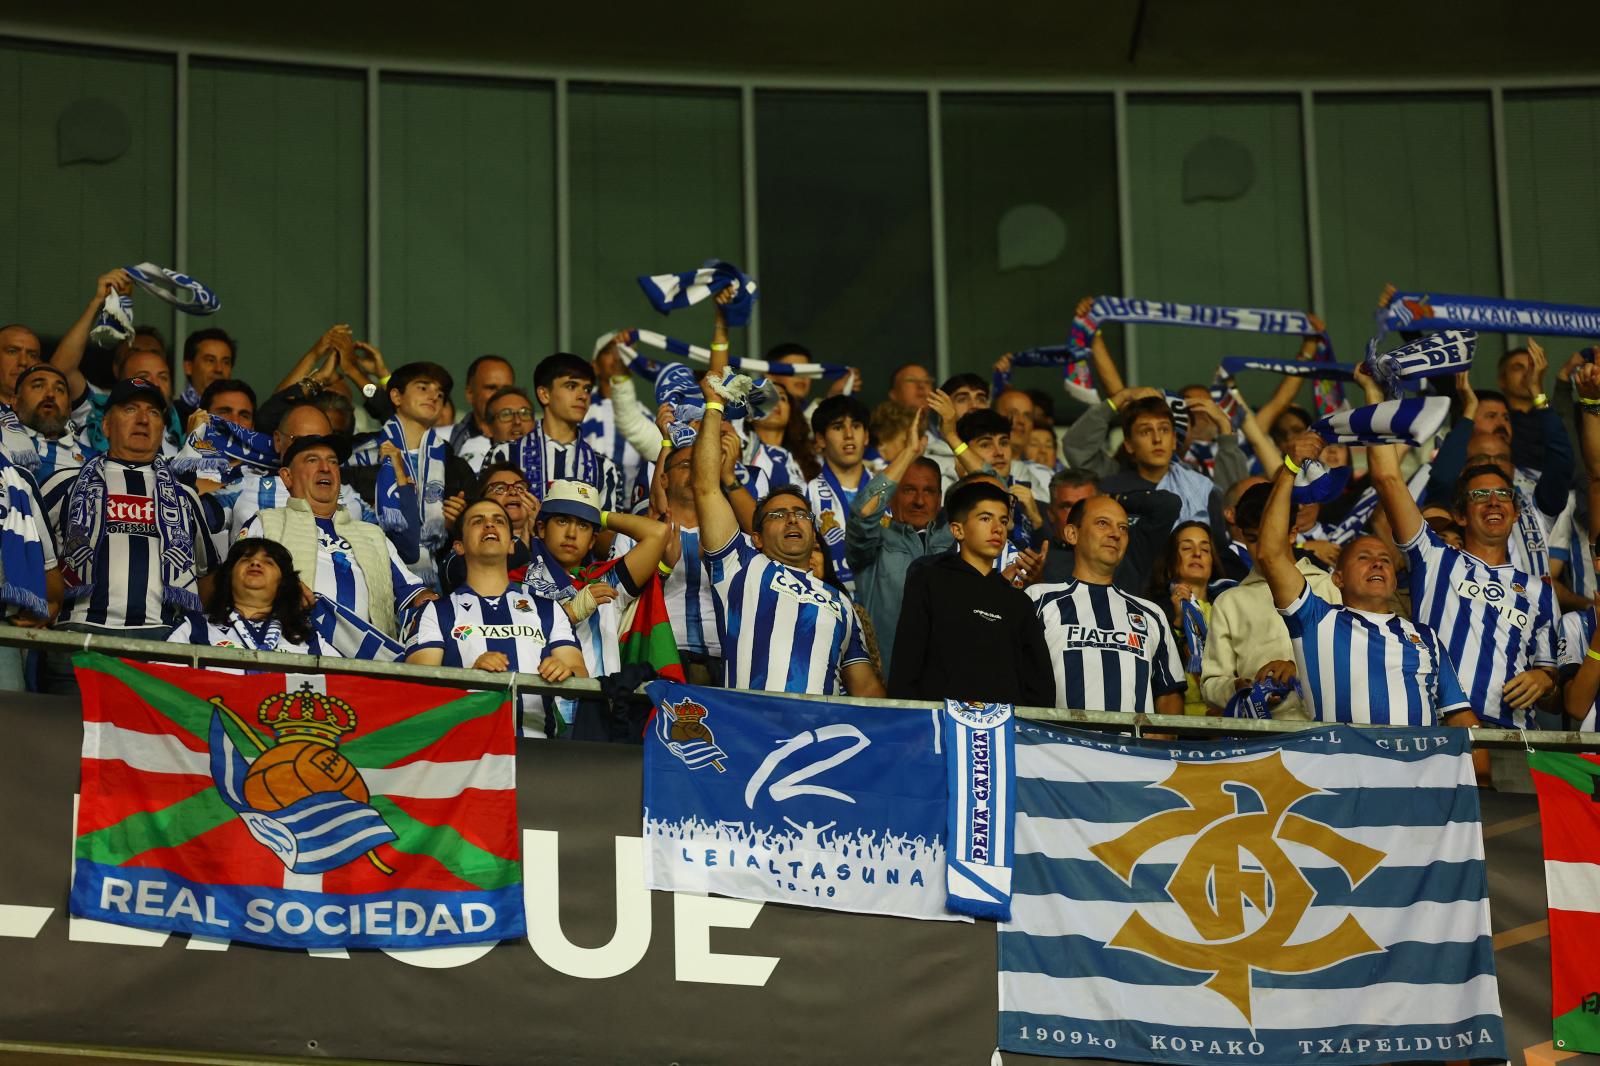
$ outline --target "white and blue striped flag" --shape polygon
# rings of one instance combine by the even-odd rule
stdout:
[[[999,930],[1000,1049],[1041,1055],[1195,1064],[1340,1064],[1506,1058],[1505,1041],[1495,970],[1478,799],[1466,731],[1446,728],[1365,730],[1335,725],[1273,740],[1221,745],[1139,744],[1021,722],[1016,727],[1017,791],[1012,919]]]

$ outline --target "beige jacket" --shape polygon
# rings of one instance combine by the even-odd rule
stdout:
[[[353,518],[342,506],[333,517],[335,530],[349,541],[367,586],[369,623],[391,637],[398,636],[395,597],[386,537],[377,525]],[[309,587],[315,584],[321,547],[315,517],[304,499],[290,498],[285,507],[264,510],[258,513],[263,535],[287,548],[302,579]]]
[[[1214,712],[1222,710],[1235,691],[1234,680],[1239,677],[1253,677],[1260,668],[1273,660],[1294,660],[1293,647],[1285,622],[1277,610],[1264,575],[1257,566],[1239,585],[1222,593],[1213,603],[1201,674],[1201,695]],[[1314,594],[1335,605],[1343,600],[1329,573],[1308,560],[1300,559],[1296,563]],[[1290,694],[1274,710],[1274,719],[1309,720],[1311,714],[1298,695]]]

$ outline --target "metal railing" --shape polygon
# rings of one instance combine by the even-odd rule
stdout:
[[[548,682],[535,673],[494,673],[474,669],[363,660],[194,645],[80,632],[0,626],[0,644],[63,654],[86,650],[134,659],[200,667],[212,666],[314,674],[341,674],[393,679],[458,688],[581,698],[601,697],[601,686],[595,679],[575,678],[559,683]],[[1321,726],[1320,722],[1127,713],[1045,707],[1018,707],[1015,714],[1024,719],[1059,723],[1092,730],[1190,736],[1241,736],[1291,733]],[[1600,734],[1558,730],[1527,730],[1478,727],[1471,729],[1474,745],[1493,748],[1535,747],[1600,750]],[[857,706],[933,710],[943,705],[927,701],[867,698],[838,695],[782,694],[790,697]]]

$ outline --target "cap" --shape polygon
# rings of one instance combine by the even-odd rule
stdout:
[[[333,451],[337,460],[341,465],[347,461],[350,455],[351,446],[348,440],[337,435],[313,435],[296,436],[279,461],[285,466],[289,465],[296,456],[312,447],[326,447]]]
[[[46,362],[34,363],[19,373],[15,385],[15,389],[19,389],[25,379],[37,373],[46,373],[53,374],[61,378],[64,383],[67,379],[65,373],[52,364]]]
[[[547,488],[540,505],[539,515],[562,514],[572,516],[588,522],[598,527],[600,523],[600,498],[598,490],[587,483],[571,480],[554,480]]]
[[[151,403],[160,411],[165,412],[169,403],[159,386],[147,379],[137,377],[117,381],[110,390],[108,402],[108,406],[118,406],[136,399],[144,399]]]

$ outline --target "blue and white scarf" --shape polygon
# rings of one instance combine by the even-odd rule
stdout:
[[[388,534],[408,534],[415,531],[419,540],[418,559],[409,565],[425,583],[433,583],[436,570],[432,555],[445,541],[447,529],[443,514],[448,447],[446,439],[433,428],[426,430],[416,452],[409,449],[399,417],[395,415],[385,423],[378,436],[366,442],[352,456],[352,464],[378,467],[375,491],[378,523]],[[393,444],[403,456],[407,473],[413,484],[402,488],[392,463],[382,461],[380,447],[383,442]]]
[[[1012,870],[1014,860],[1015,776],[1014,721],[1011,704],[946,702],[942,723],[948,786],[946,907],[951,911],[984,919],[1009,920],[1011,916]]]
[[[1086,404],[1097,403],[1098,399],[1089,363],[1083,349],[1067,344],[1030,347],[1011,354],[1011,364],[1014,369],[1036,367],[1060,366],[1064,390],[1074,399]],[[1003,375],[997,373],[992,384],[992,391],[995,396],[1009,386],[1009,374]]]
[[[372,626],[369,621],[324,595],[318,594],[310,615],[312,625],[321,641],[347,658],[385,662],[402,660],[406,653],[405,646]]]
[[[208,287],[188,276],[169,269],[147,262],[123,268],[140,288],[188,314],[195,315],[210,315],[221,308],[220,301]],[[99,347],[111,348],[132,337],[134,333],[132,297],[112,291],[107,297],[90,332],[90,340]]]
[[[72,485],[63,535],[63,573],[67,583],[66,597],[75,599],[90,595],[96,586],[95,560],[104,537],[106,497],[105,455],[96,455],[85,461]],[[163,602],[187,612],[203,609],[197,593],[185,587],[193,581],[195,565],[194,543],[181,489],[175,476],[164,460],[157,456],[150,465],[154,483],[154,507],[162,547],[160,555]]]
[[[1473,331],[1452,329],[1429,334],[1416,341],[1379,355],[1376,350],[1380,337],[1374,337],[1369,343],[1366,370],[1391,398],[1399,394],[1401,382],[1436,376],[1450,375],[1469,370],[1472,364],[1477,335]]]
[[[1261,371],[1296,377],[1353,380],[1356,367],[1352,364],[1309,360],[1242,357],[1226,357],[1219,362],[1220,372],[1229,378],[1243,371]]]
[[[186,382],[184,389],[180,395],[177,402],[184,405],[193,410],[199,410],[202,406],[202,398],[192,383]]]
[[[239,639],[242,646],[251,650],[270,652],[276,651],[282,637],[281,624],[277,618],[269,616],[264,624],[245,619],[237,610],[231,610],[229,617],[229,628]]]
[[[1348,466],[1330,467],[1316,459],[1304,461],[1296,475],[1290,500],[1295,504],[1325,503],[1336,498],[1346,490],[1354,471]]]
[[[1370,486],[1365,489],[1347,514],[1335,524],[1326,539],[1334,543],[1342,545],[1364,530],[1370,518],[1376,510],[1379,500],[1376,489]],[[1431,474],[1431,464],[1423,463],[1408,481],[1408,488],[1414,500],[1420,504]]]
[[[11,406],[0,402],[0,455],[12,464],[31,471],[37,470],[41,461],[39,452],[29,431],[23,425]]]
[[[1100,296],[1095,298],[1087,315],[1075,317],[1069,336],[1069,344],[1081,358],[1089,358],[1093,337],[1103,323],[1110,322],[1196,327],[1258,333],[1326,337],[1312,325],[1309,314],[1300,311],[1189,304],[1109,296]]]
[[[726,367],[720,377],[712,380],[711,385],[724,404],[723,418],[730,422],[746,418],[759,421],[773,412],[778,404],[777,386],[766,379],[753,379]],[[704,416],[704,395],[693,371],[681,363],[663,365],[654,381],[657,404],[672,404],[675,417],[680,422],[701,421]]]
[[[1268,677],[1247,688],[1239,690],[1228,702],[1223,712],[1224,717],[1266,720],[1272,718],[1270,699],[1285,697],[1300,690],[1298,681],[1280,682]]]
[[[684,272],[638,277],[638,282],[653,307],[663,315],[691,306],[731,286],[737,291],[735,297],[722,308],[727,325],[734,327],[746,326],[751,318],[758,295],[757,283],[727,261],[708,260],[698,269]]]
[[[0,514],[0,600],[17,606],[42,619],[48,618],[45,558],[41,536],[41,516],[34,511],[34,496],[26,478],[12,463],[0,457],[0,482],[5,488],[3,510]]]
[[[554,476],[546,476],[546,437],[541,419],[534,429],[514,443],[510,450],[512,459],[522,471],[533,495],[541,500]],[[573,468],[565,473],[566,479],[582,481],[601,490],[601,459],[592,447],[578,437],[573,444]]]
[[[1336,412],[1313,423],[1310,429],[1329,443],[1364,444],[1403,444],[1415,446],[1431,438],[1438,432],[1449,412],[1451,400],[1443,395],[1388,400],[1372,405]]]
[[[854,493],[845,490],[830,466],[824,461],[820,473],[820,483],[815,486],[819,511],[832,511],[836,517],[836,522],[821,534],[833,558],[836,575],[840,582],[849,585],[853,582],[853,572],[848,564],[845,551],[846,529],[849,517],[853,512]],[[819,531],[825,526],[820,512],[817,517]],[[857,491],[864,487],[867,479],[864,471],[862,482]],[[842,510],[842,520],[837,518]],[[832,506],[836,500],[839,507]]]
[[[635,343],[642,343],[709,366],[711,355],[710,350],[652,331],[635,329],[619,335],[620,341],[630,360],[630,366],[652,380],[656,379],[648,368],[654,367],[659,371],[660,365],[648,360],[641,360],[628,347]],[[849,367],[840,364],[822,363],[790,363],[729,356],[727,366],[743,371],[758,373],[773,377],[804,377],[828,379],[840,377],[849,373]],[[853,391],[853,377],[846,381],[845,393]]]
[[[1600,337],[1600,308],[1509,299],[1412,292],[1394,294],[1387,307],[1376,312],[1380,331],[1395,330],[1456,328],[1483,332],[1522,333],[1582,337]]]
[[[184,465],[204,465],[204,461],[222,461],[227,465],[236,460],[250,471],[274,475],[280,468],[280,459],[271,434],[244,427],[212,414],[207,420],[190,433],[186,443],[186,452],[173,464],[182,470]],[[195,463],[196,458],[202,460],[200,464]]]
[[[1198,603],[1191,597],[1186,597],[1180,600],[1180,613],[1182,634],[1186,649],[1185,672],[1197,675],[1201,673],[1205,647],[1208,636],[1208,626],[1203,612]]]

